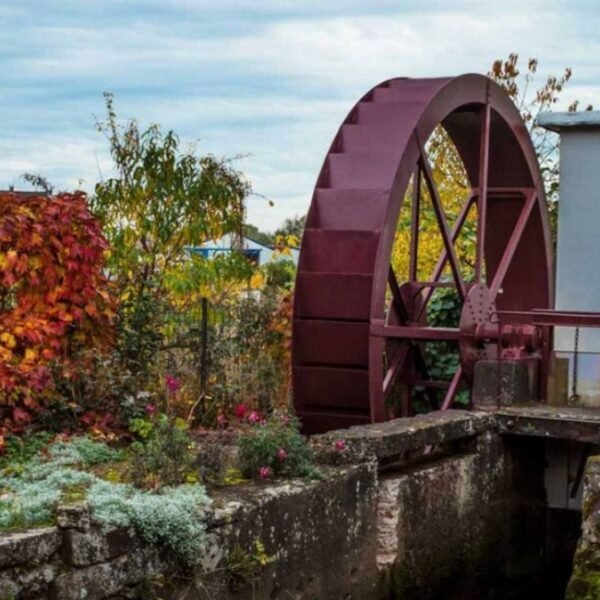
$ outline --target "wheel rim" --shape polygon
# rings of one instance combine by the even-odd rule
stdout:
[[[450,408],[461,383],[468,383],[472,375],[474,332],[483,317],[469,302],[471,285],[463,280],[453,244],[468,213],[476,204],[478,215],[475,280],[488,302],[485,319],[491,307],[516,310],[553,306],[550,235],[540,174],[531,141],[519,114],[505,92],[484,76],[468,75],[455,78],[389,80],[373,88],[353,108],[337,133],[317,181],[303,239],[296,285],[292,351],[294,404],[308,432],[386,420],[385,399],[396,382],[406,376],[406,360],[420,363],[423,339],[459,341],[461,364],[448,388],[441,408]],[[422,179],[431,200],[445,250],[429,280],[438,282],[447,261],[464,308],[460,331],[427,327],[421,317],[434,287],[424,289],[414,276],[409,282],[399,282],[390,265],[397,223],[411,176]],[[424,146],[437,125],[443,125],[460,154],[473,190],[451,230],[446,219]],[[385,297],[389,286],[393,300],[393,314],[386,312]],[[469,320],[466,309],[480,315]],[[407,253],[419,252],[412,244]],[[414,294],[419,284],[424,291]],[[417,307],[410,304],[417,297]]]

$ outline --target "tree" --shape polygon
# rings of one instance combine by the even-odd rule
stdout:
[[[289,236],[293,236],[300,241],[305,227],[306,215],[297,215],[290,218],[286,218],[282,226],[275,231],[275,236],[283,236],[287,238]]]
[[[111,249],[108,265],[112,276],[121,291],[128,290],[141,294],[150,287],[163,291],[160,284],[166,271],[182,260],[187,246],[194,246],[229,233],[241,236],[244,219],[244,200],[250,190],[250,185],[241,174],[233,168],[230,161],[209,156],[196,157],[193,151],[182,153],[177,135],[172,130],[164,134],[157,124],[141,132],[134,119],[122,126],[118,124],[111,94],[106,94],[107,121],[97,123],[98,130],[107,136],[118,176],[98,183],[91,201],[92,210],[102,221]]]
[[[208,156],[196,156],[194,150],[182,151],[178,137],[172,130],[164,133],[158,125],[152,125],[142,132],[134,119],[122,125],[118,122],[111,94],[105,93],[107,119],[96,126],[108,139],[117,175],[97,184],[91,202],[93,212],[101,221],[111,249],[107,264],[111,280],[115,283],[120,300],[120,350],[133,372],[144,372],[152,361],[161,341],[161,314],[173,299],[177,281],[186,280],[199,270],[190,269],[187,248],[229,233],[240,239],[244,220],[244,202],[251,186],[230,160]]]
[[[559,135],[537,125],[537,118],[540,113],[550,110],[559,100],[565,86],[572,76],[572,68],[566,67],[560,76],[548,76],[544,83],[532,91],[535,82],[538,66],[538,58],[529,58],[524,73],[518,68],[519,54],[511,53],[507,60],[495,60],[488,75],[505,90],[518,108],[531,136],[537,155],[544,183],[554,238],[556,234],[556,227],[559,175],[558,147]],[[581,103],[577,99],[566,108],[570,112],[577,111]],[[587,105],[585,111],[593,110],[593,105]]]
[[[272,245],[273,241],[273,235],[269,233],[266,233],[258,229],[255,225],[249,224],[244,224],[244,236],[253,240],[261,244],[268,246]]]
[[[536,125],[537,115],[553,107],[559,100],[565,86],[572,76],[572,70],[566,67],[561,76],[549,76],[543,83],[536,86],[538,59],[529,58],[525,72],[519,70],[518,54],[513,53],[505,60],[495,60],[487,75],[502,87],[518,108],[532,138],[543,176],[553,232],[555,235],[558,194],[558,136]],[[426,148],[432,168],[434,178],[450,226],[457,217],[469,190],[468,178],[461,159],[455,146],[443,127],[438,126],[427,143]],[[443,243],[431,205],[426,200],[421,207],[421,227],[419,237],[419,276],[426,279],[430,276],[443,249]],[[406,279],[408,275],[412,187],[412,182],[407,192],[399,220],[397,233],[392,254],[392,263],[399,278]],[[477,211],[471,211],[456,244],[457,255],[464,275],[468,280],[474,267]],[[568,106],[569,111],[577,110],[581,102],[575,101]],[[423,185],[421,192],[423,198],[428,199],[427,187]]]

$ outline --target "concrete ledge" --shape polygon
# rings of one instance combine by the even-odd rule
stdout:
[[[600,414],[597,409],[591,409],[568,407],[526,406],[503,408],[494,413],[500,432],[507,435],[513,435],[561,439],[600,444]]]
[[[600,111],[579,111],[577,112],[545,112],[540,114],[536,120],[536,124],[539,126],[555,132],[559,132],[566,128],[600,128]]]
[[[311,437],[311,443],[321,461],[331,464],[373,460],[386,461],[401,457],[405,452],[475,436],[496,427],[494,416],[488,413],[458,410],[438,411],[410,418],[397,419],[382,423],[357,426],[344,430],[338,430]],[[337,449],[335,442],[342,439],[346,448],[342,451]]]

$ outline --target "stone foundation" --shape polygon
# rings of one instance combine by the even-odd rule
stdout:
[[[59,511],[58,526],[0,536],[0,600],[18,599],[85,600],[140,598],[195,600],[387,600],[394,599],[495,600],[528,597],[522,594],[543,574],[547,511],[544,485],[545,439],[500,434],[496,417],[488,413],[451,411],[334,432],[312,438],[325,477],[319,481],[293,480],[246,484],[212,490],[213,508],[207,523],[207,546],[195,571],[182,570],[169,553],[141,542],[131,530],[102,531],[91,522],[85,506],[65,506]],[[584,533],[569,599],[600,597],[572,595],[600,580],[600,567],[595,561],[600,554],[600,509],[600,464],[591,460],[586,479],[586,505]]]
[[[378,581],[376,561],[377,468],[373,462],[359,465],[325,469],[326,479],[310,482],[295,480],[272,484],[247,484],[214,494],[214,509],[207,533],[209,544],[196,572],[181,571],[170,557],[157,548],[143,544],[131,530],[116,529],[104,531],[90,524],[85,505],[65,507],[59,517],[59,526],[0,536],[0,600],[23,598],[63,600],[97,600],[105,598],[179,598],[189,600],[217,600],[263,598],[373,598]],[[264,548],[263,565],[256,563],[260,545]]]
[[[600,596],[600,456],[595,456],[588,459],[585,473],[582,521],[582,531],[575,555],[573,571],[567,590],[566,600],[597,600]]]
[[[506,466],[502,444],[497,436],[487,432],[477,440],[473,452],[446,457],[431,463],[383,476],[380,483],[380,536],[379,557],[380,567],[387,567],[385,596],[392,598],[407,598],[418,600],[483,598],[482,591],[491,585],[497,585],[504,577],[504,559],[507,555],[508,505],[505,493]]]

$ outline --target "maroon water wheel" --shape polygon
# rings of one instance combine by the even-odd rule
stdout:
[[[551,240],[541,175],[531,139],[513,103],[502,89],[483,75],[465,75],[453,78],[388,80],[373,88],[351,110],[334,139],[317,180],[302,242],[295,293],[292,352],[294,404],[307,432],[317,432],[411,414],[414,390],[424,390],[431,409],[451,408],[461,390],[470,393],[476,361],[495,357],[494,318],[495,311],[553,307],[553,286]],[[428,140],[441,126],[461,159],[469,187],[462,208],[452,220],[446,215],[427,151]],[[443,245],[434,271],[425,277],[418,272],[421,205],[427,202]],[[449,328],[427,323],[428,307],[439,288],[451,288],[460,307],[460,322]],[[427,357],[427,344],[455,344],[459,364],[450,378],[441,380],[431,375]],[[392,267],[392,249],[398,242],[399,218],[410,197],[409,241],[399,251],[406,254],[409,272],[402,277]],[[476,234],[472,275],[466,277],[455,248],[468,218],[475,219]],[[390,397],[400,396],[400,407],[390,408]]]

